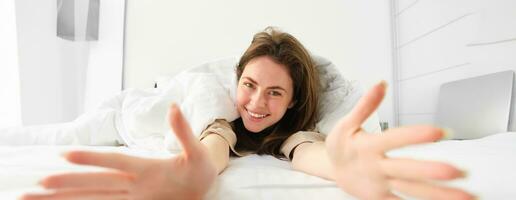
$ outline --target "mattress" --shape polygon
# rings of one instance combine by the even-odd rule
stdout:
[[[411,146],[388,152],[390,157],[405,157],[430,160],[437,160],[449,162],[468,172],[467,178],[444,183],[453,186],[463,188],[475,194],[481,199],[516,199],[516,171],[516,132],[505,132],[474,140],[450,141],[443,141],[415,146]],[[270,156],[251,155],[246,157],[232,158],[227,168],[219,177],[214,185],[206,196],[207,199],[355,199],[338,188],[335,183],[291,169],[290,162],[278,160]],[[105,152],[116,152],[133,155],[156,158],[168,158],[176,153],[143,150],[124,147],[102,146],[43,146],[0,146],[0,199],[15,199],[20,195],[26,192],[35,192],[43,190],[37,184],[38,180],[49,175],[62,172],[99,171],[104,169],[96,167],[75,165],[68,163],[59,155],[63,152],[78,149]]]

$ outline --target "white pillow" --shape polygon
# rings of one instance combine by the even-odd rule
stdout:
[[[363,90],[359,85],[357,81],[350,81],[344,78],[340,72],[332,62],[327,59],[316,55],[312,55],[320,75],[320,99],[318,104],[319,108],[319,119],[316,125],[316,130],[324,134],[328,134],[339,119],[346,115],[358,101],[363,94]],[[215,78],[229,91],[229,95],[234,102],[236,98],[236,78],[235,69],[239,59],[235,56],[208,62],[198,66],[188,69],[181,73],[189,73],[199,71],[215,74]],[[366,121],[361,128],[370,133],[377,133],[381,132],[378,115],[375,111]],[[169,87],[170,76],[162,76],[155,79],[155,84],[158,90]]]

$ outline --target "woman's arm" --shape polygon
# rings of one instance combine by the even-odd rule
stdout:
[[[169,122],[180,143],[183,148],[183,152],[173,157],[166,159],[157,159],[145,158],[116,153],[104,153],[77,151],[70,152],[64,157],[69,161],[76,164],[104,167],[111,169],[100,172],[76,172],[53,175],[43,179],[40,183],[44,188],[51,190],[49,193],[27,194],[20,198],[24,200],[79,199],[202,199],[216,179],[218,170],[222,170],[227,162],[219,162],[225,158],[222,154],[224,150],[223,145],[220,145],[220,140],[215,136],[206,137],[201,143],[192,133],[190,127],[177,106],[173,105],[170,109],[169,116]]]
[[[316,176],[324,178],[330,180],[335,180],[334,166],[332,165],[326,152],[326,148],[323,142],[315,142],[313,143],[303,143],[297,146],[294,150],[292,161],[292,165],[294,169],[300,171]]]
[[[388,151],[410,145],[431,142],[441,139],[446,134],[440,129],[429,126],[415,126],[390,129],[382,134],[368,134],[361,128],[362,124],[379,105],[385,94],[385,82],[374,87],[364,95],[350,113],[341,119],[327,136],[325,142],[305,143],[298,145],[294,152],[292,160],[293,168],[317,176],[336,181],[337,185],[348,193],[360,199],[400,199],[393,192],[393,190],[421,199],[473,199],[474,196],[460,189],[439,185],[437,181],[449,180],[464,177],[464,173],[456,168],[446,163],[431,161],[423,161],[399,158],[389,158],[384,154]]]
[[[229,146],[225,139],[221,136],[217,134],[209,134],[201,140],[201,143],[207,147],[210,159],[214,164],[216,167],[218,175],[219,174],[226,168],[229,162]]]

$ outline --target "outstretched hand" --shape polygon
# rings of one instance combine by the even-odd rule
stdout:
[[[386,83],[382,81],[364,95],[350,113],[340,120],[326,139],[326,148],[330,159],[334,166],[337,185],[348,193],[360,199],[400,199],[392,191],[397,191],[409,196],[425,199],[474,199],[472,195],[460,189],[445,186],[436,184],[433,180],[450,180],[463,177],[464,173],[452,165],[441,162],[412,160],[413,159],[390,158],[385,155],[387,151],[409,145],[436,141],[442,138],[445,134],[444,130],[428,126],[410,126],[391,129],[381,134],[368,134],[360,127],[363,123],[377,108],[385,95]]]
[[[216,168],[209,158],[207,150],[193,135],[190,127],[177,106],[172,104],[169,113],[169,119],[171,127],[182,145],[184,152],[170,159],[149,159],[114,153],[99,153],[80,151],[69,152],[65,157],[70,162],[83,165],[91,165],[114,169],[110,171],[86,173],[71,173],[55,175],[43,179],[40,184],[51,192],[47,194],[26,194],[21,199],[26,200],[57,199],[61,200],[68,199],[132,199],[137,200],[158,199],[201,199],[207,192],[217,176]]]

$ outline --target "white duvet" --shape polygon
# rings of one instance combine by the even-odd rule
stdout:
[[[515,171],[516,167],[516,132],[509,132],[492,135],[481,139],[458,141],[444,141],[405,148],[389,152],[388,155],[394,157],[409,157],[423,159],[447,161],[469,172],[467,178],[454,181],[447,184],[465,189],[475,194],[481,199],[505,200],[516,199],[516,175]],[[221,174],[207,195],[205,199],[243,200],[248,199],[315,199],[354,199],[342,191],[332,182],[292,170],[289,162],[276,159],[270,156],[263,156],[251,155],[244,157],[231,159],[227,169]],[[175,155],[167,151],[153,151],[123,147],[46,146],[20,146],[14,147],[0,146],[0,199],[13,199],[25,192],[43,191],[36,183],[41,178],[56,173],[74,171],[91,171],[104,170],[100,168],[73,165],[66,162],[59,156],[60,152],[72,149],[84,149],[108,152],[118,152],[133,155],[163,158]]]
[[[18,127],[0,130],[0,145],[73,144],[78,145],[123,145],[133,148],[153,150],[167,149],[176,152],[180,147],[170,129],[166,119],[168,108],[172,102],[177,103],[197,136],[211,123],[216,119],[225,119],[231,122],[239,117],[235,105],[236,79],[235,68],[239,58],[231,57],[206,63],[189,69],[160,83],[158,88],[145,90],[131,89],[126,90],[102,103],[98,108],[81,116],[73,122],[59,124],[29,127]],[[319,106],[321,119],[317,122],[316,129],[323,133],[329,133],[336,121],[348,113],[361,96],[362,90],[355,82],[351,82],[343,78],[335,66],[329,61],[321,57],[313,56],[320,75],[321,85]],[[378,117],[375,112],[366,122],[363,127],[367,132],[380,132]]]

